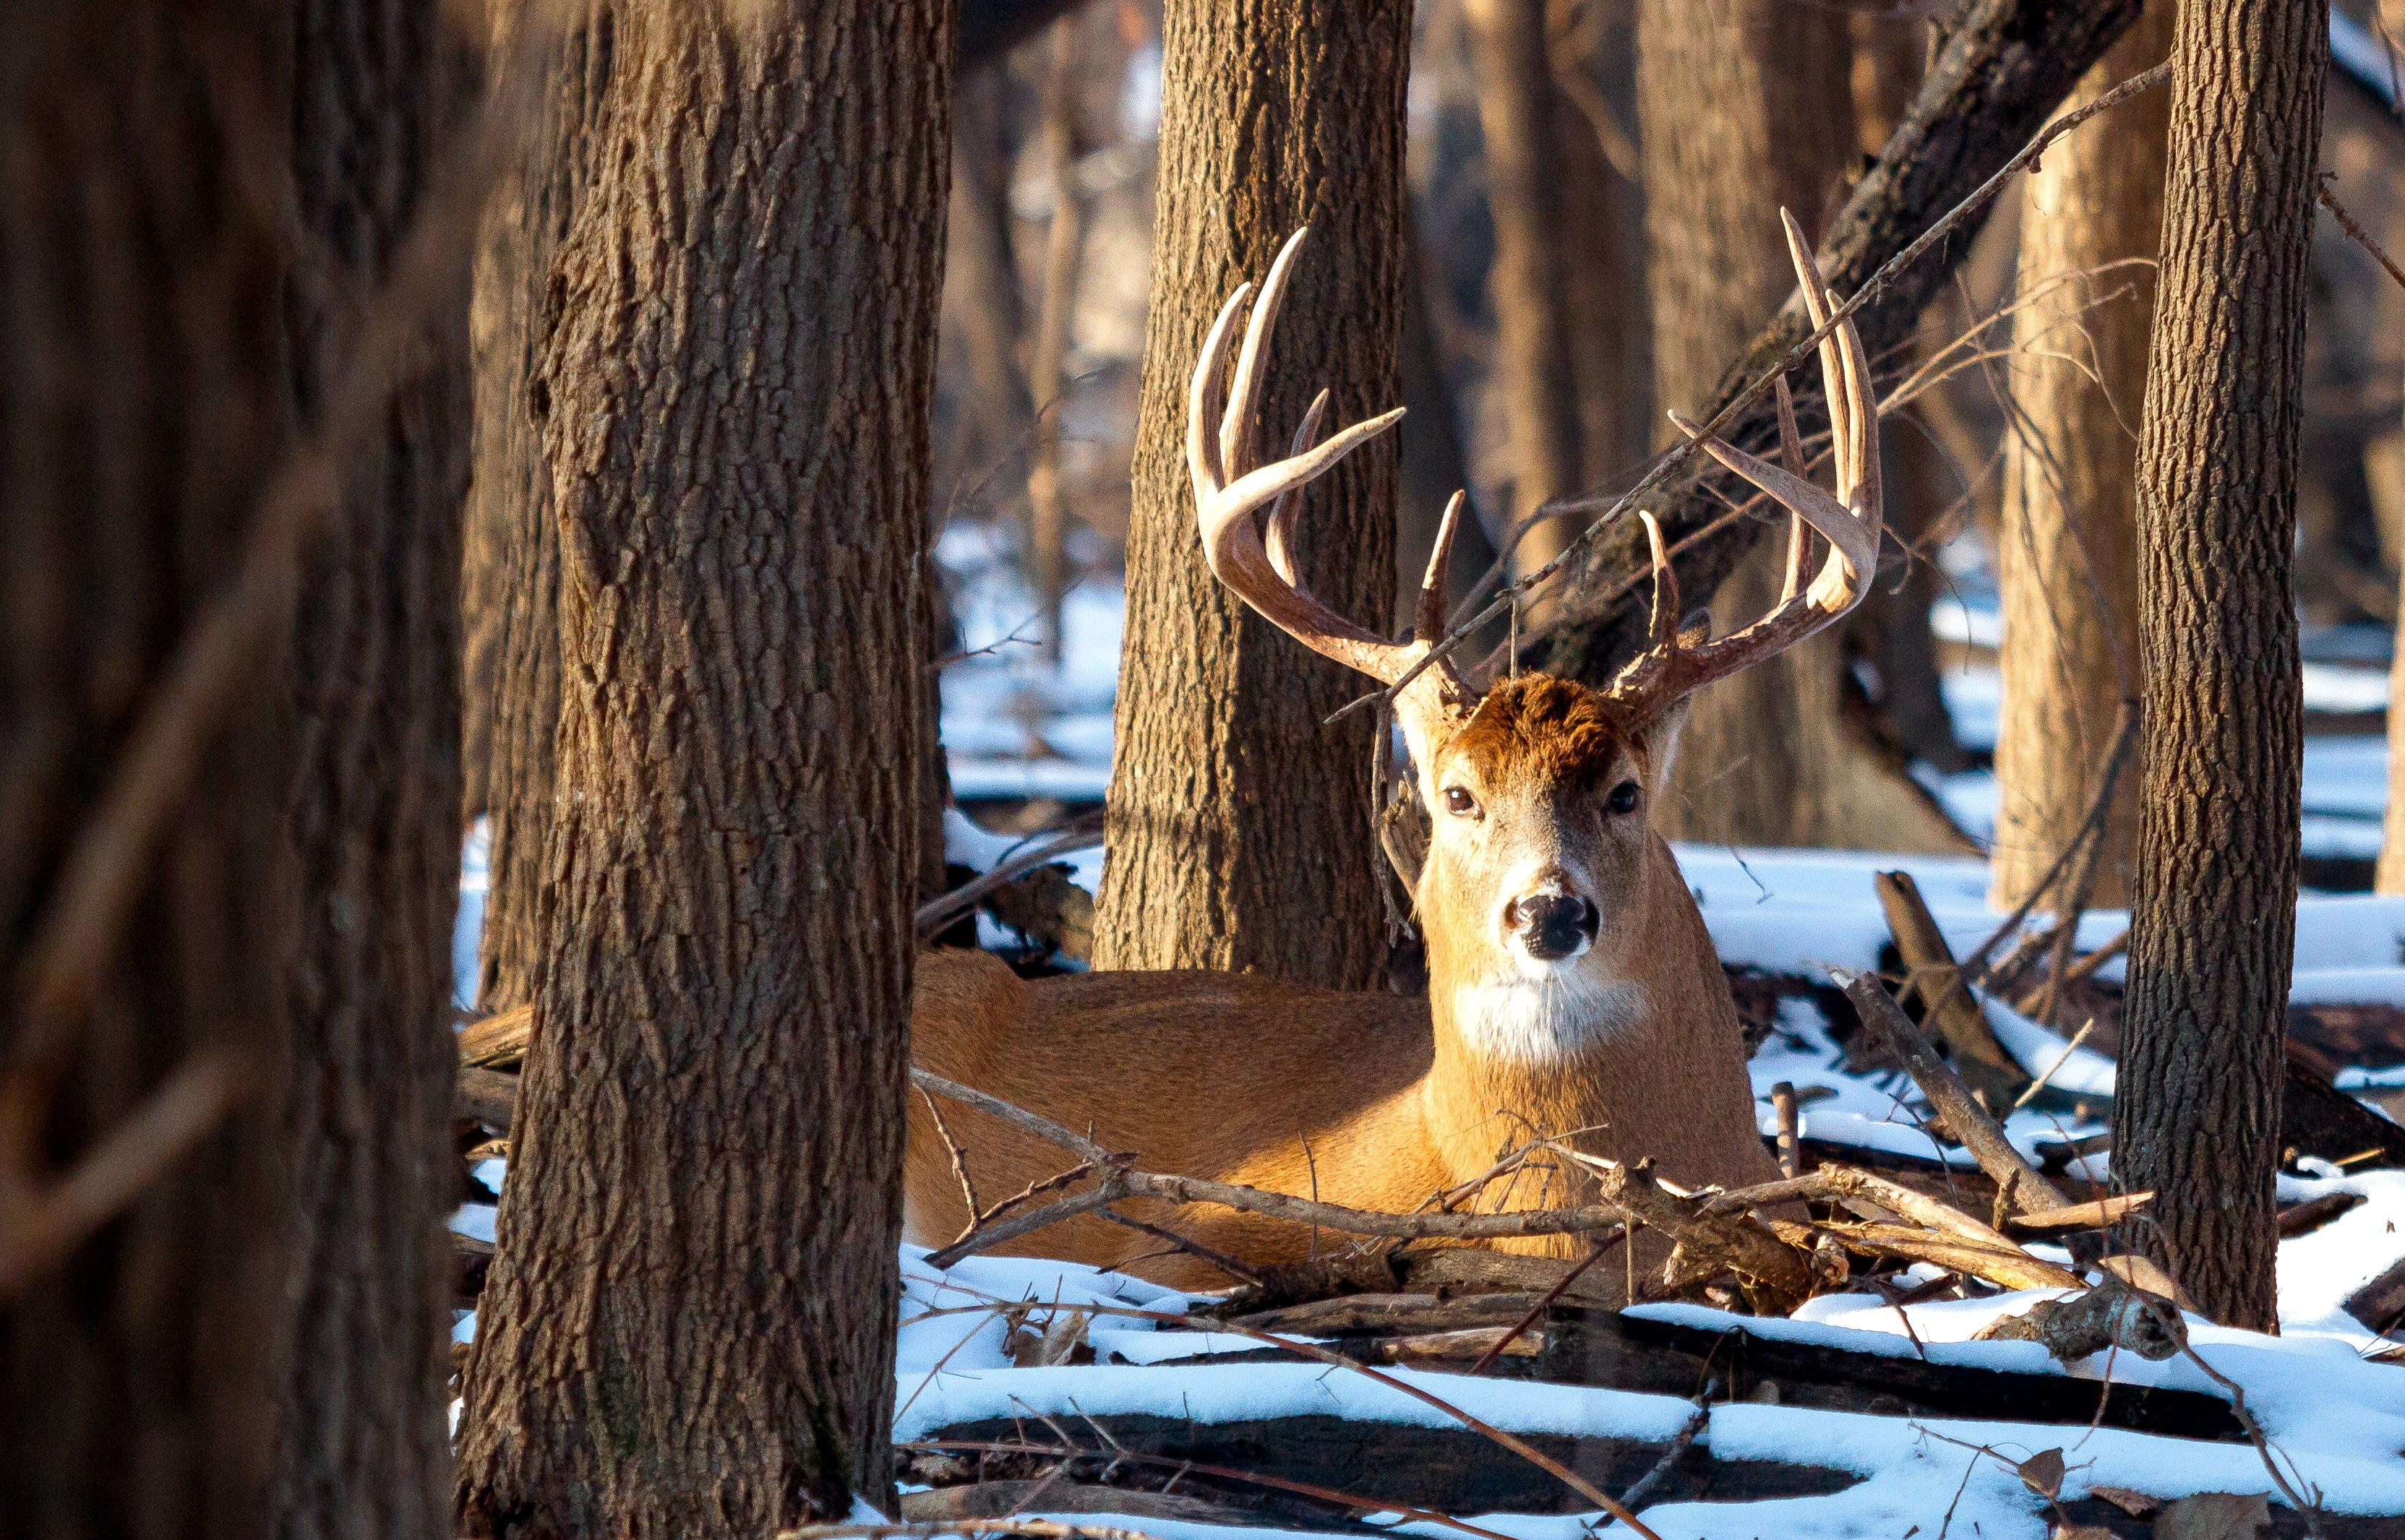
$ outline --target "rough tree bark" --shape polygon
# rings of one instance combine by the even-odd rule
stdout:
[[[2134,1239],[2164,1264],[2206,1314],[2229,1325],[2276,1331],[2274,1209],[2285,1001],[2292,960],[2300,795],[2301,707],[2291,568],[2310,234],[2327,58],[2328,8],[2311,0],[2235,0],[2226,5],[2182,5],[2177,21],[2159,291],[2138,463],[2140,637],[2145,686],[2139,826],[2114,1163],[2116,1181],[2158,1194]]]
[[[2050,149],[2024,187],[2011,385],[2016,417],[2004,436],[2004,495],[1998,540],[2004,636],[2000,659],[2004,686],[1995,761],[1999,807],[1991,858],[1993,901],[2009,909],[2037,887],[2087,819],[2100,784],[2121,703],[2137,693],[2136,427],[2145,395],[2170,95],[2159,90],[2125,105],[2113,120],[2076,131]],[[2074,105],[2166,58],[2174,19],[2173,0],[2158,0],[2079,84]],[[2090,897],[2098,904],[2124,905],[2136,804],[2127,777],[2105,819]]]
[[[671,0],[626,0],[591,195],[558,258],[560,309],[541,373],[561,534],[563,702],[538,1014],[466,1399],[457,1515],[465,1532],[494,1537],[673,1534],[748,1540],[886,1492],[918,806],[916,714],[922,695],[929,412],[947,182],[951,7],[942,0],[773,0],[724,10]]]
[[[448,1016],[459,845],[459,523],[467,461],[465,284],[458,299],[350,479],[300,584],[292,658],[300,749],[289,820],[302,867],[301,944],[291,995],[297,1058],[286,1122],[292,1143],[291,1357],[284,1368],[274,1519],[279,1540],[432,1540],[448,1533],[449,1451],[443,1388],[449,1365],[451,1250],[443,1226],[458,1181],[448,1134],[457,1052]],[[295,288],[293,346],[298,422],[306,432],[356,359],[361,306],[421,212],[436,161],[468,101],[472,50],[436,0],[303,0],[297,14],[292,124],[299,209],[323,261]]]
[[[137,769],[132,753],[171,702],[170,662],[228,595],[264,484],[284,456],[289,384],[280,348],[286,133],[270,58],[291,16],[278,4],[85,0],[16,14],[0,70],[0,142],[9,146],[0,206],[0,1171],[10,1183],[0,1236],[0,1509],[10,1540],[139,1536],[248,1540],[265,1534],[284,1320],[282,1127],[274,1115],[289,1061],[284,988],[295,929],[280,792],[288,781],[289,717],[272,681],[197,713],[197,763]],[[22,1182],[47,1190],[174,1085],[190,1099],[195,1133],[92,1232],[46,1253]],[[290,614],[275,604],[237,616],[245,676],[276,680]],[[167,794],[163,816],[114,826],[139,829],[120,884],[92,836],[140,789]]]
[[[1094,921],[1097,967],[1252,969],[1322,985],[1366,987],[1380,976],[1385,954],[1369,812],[1370,713],[1328,729],[1320,721],[1368,682],[1305,651],[1222,591],[1202,563],[1183,453],[1187,382],[1205,329],[1237,284],[1260,277],[1281,242],[1306,221],[1315,233],[1297,268],[1263,390],[1265,432],[1281,442],[1321,385],[1331,389],[1330,423],[1354,421],[1394,405],[1404,259],[1403,105],[1411,10],[1405,0],[1171,0],[1165,18],[1160,188],[1129,543],[1127,619],[1108,817],[1109,851]],[[1301,516],[1301,572],[1309,588],[1338,609],[1383,626],[1392,589],[1395,459],[1390,441],[1363,451],[1312,489]]]
[[[1795,285],[1777,218],[1782,206],[1810,225],[1837,185],[1855,136],[1849,84],[1853,43],[1845,16],[1764,0],[1699,7],[1683,0],[1642,0],[1638,9],[1638,100],[1645,165],[1657,400],[1691,412],[1709,399],[1725,360],[1738,356]],[[1881,752],[1841,708],[1845,665],[1840,637],[1831,634],[1697,693],[1667,788],[1663,823],[1678,837],[1739,843],[1960,850],[1962,838],[1894,756]],[[1782,550],[1775,546],[1737,569],[1713,597],[1713,631],[1724,634],[1766,612],[1777,602]]]
[[[2136,16],[2140,0],[1972,0],[1947,30],[1908,110],[1819,243],[1832,288],[1847,297],[2018,151],[2083,73]],[[1633,519],[1599,536],[1579,564],[1581,595],[1566,606],[1559,629],[1531,651],[1532,661],[1575,677],[1605,681],[1643,639],[1645,585],[1624,580],[1646,569],[1642,536]],[[1686,595],[1710,594],[1772,525],[1748,518],[1719,524],[1732,482],[1699,469],[1667,483],[1655,503],[1667,534],[1681,546],[1674,559]],[[1854,318],[1871,357],[1887,357],[1911,335],[1929,300],[1942,288],[1979,228],[1972,218],[1898,273]],[[1692,411],[1718,410],[1796,343],[1807,331],[1800,303],[1791,298]],[[1775,415],[1766,395],[1724,435],[1763,454],[1775,446]],[[1808,369],[1790,376],[1807,413],[1821,386]]]
[[[554,16],[559,42],[530,55],[546,73],[521,149],[487,204],[472,279],[473,472],[464,521],[462,595],[464,638],[463,714],[466,812],[489,817],[489,884],[481,942],[477,1004],[488,1011],[527,1002],[540,941],[540,887],[554,791],[553,759],[560,688],[556,610],[557,551],[551,477],[536,416],[541,400],[536,371],[556,315],[549,286],[556,255],[585,197],[592,163],[585,148],[612,71],[613,0],[570,0]],[[491,59],[502,65],[523,57],[510,43],[528,0],[497,0]],[[497,77],[492,91],[513,89]]]

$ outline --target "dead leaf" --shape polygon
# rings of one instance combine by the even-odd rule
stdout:
[[[2145,1519],[2163,1506],[2162,1500],[2152,1495],[2123,1488],[2109,1486],[2094,1486],[2089,1491],[2091,1496],[2111,1504],[2131,1517]]]
[[[2052,1448],[2039,1452],[2019,1463],[2017,1468],[2018,1475],[2032,1492],[2050,1501],[2059,1497],[2066,1467],[2063,1452],[2060,1448]]]
[[[2254,1540],[2269,1519],[2268,1499],[2262,1494],[2215,1493],[2198,1493],[2166,1503],[2154,1520],[2154,1540]]]

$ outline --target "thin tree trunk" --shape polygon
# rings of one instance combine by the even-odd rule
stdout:
[[[2391,687],[2385,727],[2389,764],[2405,766],[2405,667],[2398,665],[2405,660],[2405,422],[2393,421],[2387,431],[2374,435],[2365,455],[2365,468],[2388,560],[2399,571],[2400,590],[2397,609],[2398,645],[2392,649]],[[2405,795],[2391,795],[2386,800],[2382,844],[2374,872],[2373,890],[2385,895],[2405,894]],[[2392,338],[2405,330],[2405,296],[2383,285],[2376,315],[2382,335]],[[2386,245],[2392,254],[2405,249],[2405,194],[2398,194],[2386,226]],[[2405,0],[2381,0],[2378,16],[2392,37],[2405,25]],[[2391,147],[2384,139],[2377,148],[2384,157]],[[2400,378],[2391,359],[2391,381]]]
[[[286,1122],[292,1146],[292,1357],[284,1369],[274,1521],[279,1540],[433,1540],[448,1533],[449,1449],[442,1391],[449,1365],[451,1253],[443,1221],[456,1200],[449,1114],[457,1053],[449,1023],[451,929],[459,884],[459,534],[469,424],[465,324],[446,324],[429,344],[428,364],[388,408],[378,454],[358,466],[301,586],[292,658],[301,749],[289,823],[299,848],[303,909],[292,1001],[297,1062]],[[294,343],[299,419],[306,431],[354,361],[359,313],[420,211],[443,136],[467,104],[471,48],[434,0],[368,6],[304,0],[297,21],[294,132],[300,212],[326,263],[299,289]]]
[[[987,479],[1026,453],[1034,409],[1022,357],[1025,323],[1009,197],[1011,161],[1006,71],[998,61],[963,71],[958,82],[943,315],[944,350],[959,359],[965,391],[949,447],[938,466],[937,487],[960,490],[975,484],[1007,483],[1009,476]]]
[[[478,1004],[487,1010],[508,1009],[529,1001],[540,938],[540,893],[554,793],[553,761],[560,687],[556,600],[558,575],[551,473],[541,441],[537,369],[556,315],[551,287],[554,259],[586,194],[592,163],[587,147],[612,73],[614,0],[568,0],[556,49],[536,51],[547,75],[522,153],[488,203],[474,269],[471,307],[474,389],[473,472],[465,517],[462,594],[465,652],[463,713],[467,810],[489,817],[489,884],[480,946]],[[499,0],[492,59],[505,62],[518,52],[508,42],[528,0]]]
[[[1333,986],[1366,987],[1383,973],[1384,948],[1369,810],[1370,713],[1328,729],[1321,720],[1370,686],[1359,677],[1308,653],[1224,593],[1202,563],[1183,451],[1188,376],[1209,322],[1238,283],[1260,278],[1280,244],[1301,223],[1313,226],[1263,379],[1265,433],[1282,442],[1320,386],[1331,389],[1330,423],[1359,420],[1397,400],[1397,340],[1404,263],[1403,107],[1411,10],[1405,0],[1171,0],[1166,11],[1159,205],[1134,475],[1124,663],[1118,698],[1106,864],[1095,920],[1099,968],[1235,967]],[[1315,486],[1301,515],[1301,576],[1337,609],[1383,626],[1392,589],[1395,453],[1384,442],[1357,455]]]
[[[1051,65],[1042,109],[1041,142],[1051,187],[1052,203],[1044,253],[1037,325],[1028,364],[1031,395],[1043,413],[1034,425],[1029,457],[1028,573],[1037,612],[1040,651],[1047,664],[1058,667],[1062,657],[1062,604],[1066,586],[1067,504],[1061,479],[1063,400],[1085,219],[1071,176],[1077,153],[1077,18],[1071,16],[1055,24]]]
[[[1963,479],[1949,462],[1927,423],[1917,413],[1884,432],[1885,517],[1897,552],[1845,629],[1849,648],[1870,662],[1877,678],[1876,721],[1880,735],[1912,759],[1948,772],[1966,768],[1968,759],[1957,738],[1944,692],[1930,611],[1938,595],[1936,552],[1923,544],[1962,491]],[[1927,60],[1932,23],[1909,9],[1900,16],[1857,11],[1850,17],[1854,40],[1852,94],[1862,153],[1875,159],[1908,108]],[[1916,363],[1939,345],[1925,320],[1906,361]]]
[[[1700,6],[1682,0],[1640,0],[1638,90],[1645,157],[1657,400],[1691,412],[1709,400],[1717,379],[1795,287],[1777,217],[1782,206],[1811,222],[1835,187],[1855,133],[1849,86],[1852,40],[1845,16],[1766,0]],[[1698,693],[1667,789],[1663,822],[1677,837],[1738,843],[1952,850],[1965,847],[1958,832],[1893,758],[1878,753],[1841,707],[1845,667],[1840,638],[1833,634]],[[1713,631],[1725,635],[1776,605],[1784,551],[1774,545],[1739,567],[1713,597]]]
[[[1410,614],[1424,578],[1445,505],[1456,492],[1470,487],[1459,421],[1430,304],[1425,248],[1409,216],[1403,231],[1407,248],[1398,364],[1400,401],[1413,428],[1399,440],[1394,614]],[[1491,569],[1497,558],[1483,516],[1468,516],[1457,525],[1449,557],[1457,599]]]
[[[271,61],[291,12],[262,3],[63,2],[15,13],[0,77],[0,142],[9,147],[0,199],[0,1170],[9,1183],[0,1249],[0,1524],[13,1540],[258,1540],[268,1529],[277,1393],[285,1365],[283,1126],[275,1115],[290,1063],[285,989],[296,931],[280,791],[289,781],[289,720],[278,680],[289,613],[242,616],[274,640],[246,661],[263,683],[194,720],[198,763],[171,776],[166,815],[131,847],[130,892],[94,876],[96,820],[126,810],[132,748],[172,709],[171,662],[227,597],[265,485],[286,451],[289,380],[281,348],[287,125]],[[204,1110],[194,1130],[98,1228],[45,1255],[22,1183],[41,1195],[154,1104],[172,1076]]]
[[[747,1540],[886,1494],[919,803],[916,721],[922,693],[929,415],[948,169],[951,7],[941,0],[786,0],[724,11],[671,0],[627,0],[591,199],[558,257],[560,310],[542,373],[561,532],[563,704],[538,1014],[466,1397],[457,1516],[464,1531],[499,1539],[662,1534]]]
[[[1642,419],[1649,385],[1624,367],[1633,351],[1642,364],[1643,255],[1633,238],[1642,207],[1632,185],[1605,161],[1594,124],[1556,77],[1594,67],[1587,58],[1561,59],[1550,31],[1547,0],[1468,0],[1496,248],[1490,281],[1497,319],[1496,374],[1509,432],[1510,497],[1502,522],[1513,573],[1524,574],[1550,562],[1583,526],[1577,515],[1554,517],[1522,531],[1545,502],[1574,496],[1641,460],[1652,427]],[[1610,111],[1599,83],[1588,79],[1593,110]]]
[[[2015,417],[2004,436],[2004,498],[1998,541],[2004,635],[2000,659],[2004,689],[1995,759],[1999,805],[1991,861],[1993,902],[2010,908],[2034,889],[2082,826],[2096,797],[2121,703],[2137,694],[2136,429],[2145,397],[2170,97],[2159,90],[2127,105],[2113,120],[2075,132],[2052,148],[2024,188],[2011,382]],[[2175,16],[2173,0],[2156,0],[2074,91],[2074,105],[2167,57]],[[2105,906],[2125,904],[2136,805],[2128,777],[2105,819],[2091,900]]]
[[[2292,959],[2300,794],[2301,707],[2291,568],[2310,234],[2327,57],[2328,8],[2313,0],[2233,0],[2228,5],[2184,5],[2178,13],[2159,290],[2138,464],[2140,634],[2145,684],[2139,827],[2114,1164],[2117,1182],[2158,1194],[2134,1238],[2166,1266],[2205,1313],[2227,1324],[2276,1331],[2274,1218],[2285,1009]]]

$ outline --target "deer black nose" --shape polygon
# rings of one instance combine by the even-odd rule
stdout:
[[[1572,955],[1595,937],[1599,920],[1595,905],[1583,897],[1562,894],[1537,894],[1514,900],[1507,907],[1505,919],[1530,956],[1541,961],[1557,961]]]

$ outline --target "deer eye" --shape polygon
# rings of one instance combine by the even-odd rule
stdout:
[[[1638,782],[1628,778],[1614,786],[1607,795],[1606,804],[1609,812],[1617,815],[1624,815],[1636,811],[1641,797],[1641,790]]]
[[[1479,810],[1476,799],[1464,788],[1456,786],[1444,789],[1443,797],[1447,810],[1456,816],[1466,817],[1475,816]]]

